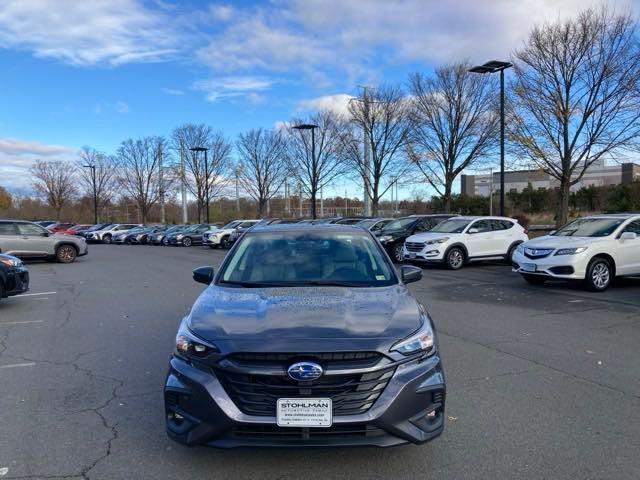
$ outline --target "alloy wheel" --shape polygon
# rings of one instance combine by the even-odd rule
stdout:
[[[403,260],[402,245],[399,244],[394,247],[393,251],[393,255],[394,259],[397,263],[401,263]]]
[[[600,290],[605,289],[608,285],[610,281],[610,270],[608,265],[604,262],[597,262],[593,267],[591,273],[591,280],[594,287]]]
[[[57,256],[58,260],[63,263],[68,263],[73,262],[76,256],[76,251],[74,247],[68,245],[64,245],[58,248]]]
[[[448,261],[448,266],[452,269],[457,269],[461,268],[464,262],[464,255],[461,250],[455,248],[450,251],[447,257]]]

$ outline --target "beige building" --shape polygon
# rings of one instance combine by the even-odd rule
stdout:
[[[580,181],[571,187],[572,192],[588,186],[598,186],[628,184],[636,180],[640,180],[640,165],[633,163],[625,163],[614,165],[594,164],[585,174]],[[530,183],[534,189],[542,188],[547,189],[559,187],[559,181],[540,170],[522,170],[505,172],[505,191],[522,192]],[[461,193],[467,195],[488,197],[491,191],[500,192],[500,172],[493,172],[493,174],[477,175],[461,175]]]

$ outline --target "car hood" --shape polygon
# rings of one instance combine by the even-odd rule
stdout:
[[[387,348],[397,341],[404,338],[419,328],[421,320],[418,304],[403,285],[375,288],[314,287],[278,288],[231,288],[212,285],[203,292],[194,305],[188,317],[189,327],[198,336],[217,345],[223,351],[269,351],[313,350],[324,349],[337,350]]]
[[[394,238],[395,238],[408,235],[409,231],[405,229],[400,229],[396,230],[387,230],[389,231],[384,230],[375,235],[379,237],[386,236],[390,236]]]
[[[524,244],[525,247],[540,248],[570,248],[588,246],[606,239],[608,237],[597,238],[587,237],[555,236],[547,235],[545,236],[539,237],[529,241]]]
[[[460,238],[464,236],[464,234],[458,233],[452,233],[430,232],[423,232],[425,233],[416,234],[411,236],[406,239],[406,242],[426,242],[431,240],[435,240],[441,238],[447,238],[451,239]]]

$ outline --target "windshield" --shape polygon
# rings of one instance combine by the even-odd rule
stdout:
[[[316,285],[325,286],[375,287],[396,284],[397,280],[394,272],[382,254],[375,240],[367,233],[362,231],[348,232],[325,231],[257,232],[249,232],[243,236],[237,249],[233,251],[220,274],[220,283],[243,287],[300,286]]]
[[[409,217],[407,218],[403,218],[391,221],[383,228],[383,232],[386,231],[400,230],[406,228],[418,219],[414,217]]]
[[[446,220],[438,224],[433,228],[429,232],[446,233],[462,233],[472,220],[456,219],[449,219],[451,220]]]
[[[556,236],[595,237],[603,237],[611,235],[623,222],[623,219],[591,218],[586,218],[582,219],[579,219],[566,225],[554,233],[552,234]]]
[[[222,229],[231,229],[236,227],[240,222],[238,221],[232,221],[222,227]]]
[[[355,223],[355,225],[364,228],[368,228],[379,221],[378,219],[365,219],[367,220],[362,220]]]

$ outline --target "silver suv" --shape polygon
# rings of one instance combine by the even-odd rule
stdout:
[[[22,258],[44,258],[58,261],[62,263],[71,263],[79,256],[87,255],[88,249],[85,240],[79,237],[61,234],[52,233],[35,223],[17,220],[0,220],[0,253],[13,255]]]
[[[99,242],[107,244],[111,244],[113,239],[117,235],[126,234],[132,229],[138,227],[142,227],[142,224],[128,224],[112,224],[101,230],[96,231],[92,232],[86,236],[87,241],[94,242]]]

